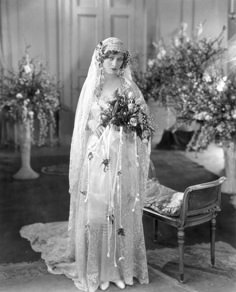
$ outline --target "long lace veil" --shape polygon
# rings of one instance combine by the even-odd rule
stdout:
[[[80,199],[80,183],[81,171],[85,157],[88,138],[88,131],[86,131],[86,127],[90,112],[91,106],[95,98],[95,92],[96,88],[100,85],[101,77],[101,68],[99,65],[97,57],[98,51],[95,47],[88,73],[80,94],[75,116],[74,127],[72,137],[70,155],[69,178],[70,205],[70,209],[68,229],[69,235],[69,247],[71,254],[73,254],[74,248],[74,239],[76,215],[77,205]],[[123,76],[125,79],[135,91],[139,98],[143,99],[142,95],[140,91],[137,87],[132,80],[131,71],[128,64],[124,70]],[[109,44],[110,40],[112,42],[117,41],[122,42],[118,39],[114,38],[109,38],[103,41],[103,43]],[[145,165],[145,169],[149,168],[148,167],[149,162],[142,161]],[[147,152],[141,144],[142,152]]]

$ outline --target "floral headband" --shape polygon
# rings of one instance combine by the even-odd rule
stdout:
[[[95,48],[97,52],[96,57],[96,59],[100,67],[102,66],[104,59],[106,59],[110,54],[123,53],[124,57],[124,59],[121,69],[124,69],[127,65],[128,64],[130,59],[130,55],[128,51],[124,49],[122,41],[116,38],[109,38],[105,40],[100,42]]]

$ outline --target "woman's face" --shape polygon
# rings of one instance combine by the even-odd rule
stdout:
[[[122,65],[124,60],[124,56],[123,53],[117,53],[113,54],[111,53],[108,57],[104,59],[103,66],[105,73],[110,74],[112,74],[117,75]]]

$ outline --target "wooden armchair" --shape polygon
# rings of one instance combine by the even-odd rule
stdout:
[[[224,181],[226,177],[220,177],[219,179],[212,181],[187,187],[184,192],[178,214],[171,215],[161,211],[156,210],[159,208],[152,208],[152,206],[144,207],[144,214],[151,215],[154,219],[154,239],[157,240],[158,224],[158,220],[177,228],[177,232],[179,251],[179,278],[180,282],[184,282],[184,242],[185,230],[186,228],[194,226],[210,221],[211,261],[211,265],[214,266],[215,264],[215,241],[216,219],[217,214],[220,210],[221,198],[221,185]],[[150,166],[153,168],[153,165]]]

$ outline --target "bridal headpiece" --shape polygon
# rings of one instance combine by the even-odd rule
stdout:
[[[97,54],[96,59],[98,63],[99,67],[101,67],[105,58],[109,56],[110,53],[115,53],[119,52],[124,54],[124,61],[122,65],[122,69],[126,67],[129,61],[130,57],[129,53],[125,48],[123,42],[119,39],[115,37],[111,37],[102,41],[96,46],[96,50]]]
[[[126,51],[124,47],[124,46],[123,42],[119,39],[114,37],[110,37],[110,38],[105,39],[102,43],[104,47],[105,51],[105,53],[109,51],[114,51],[121,52],[125,53]]]

